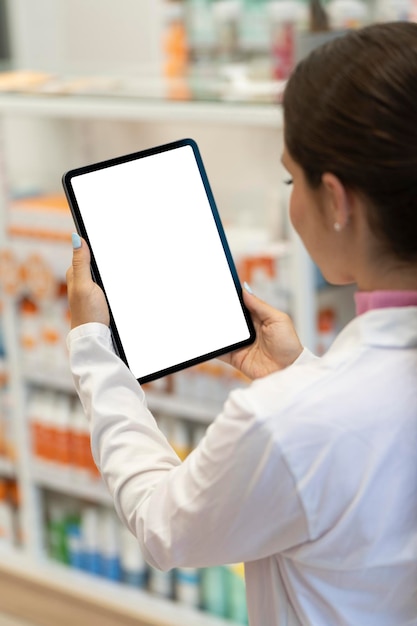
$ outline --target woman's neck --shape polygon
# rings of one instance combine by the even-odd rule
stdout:
[[[367,267],[364,271],[360,272],[357,278],[357,285],[359,290],[364,291],[417,291],[417,262],[413,263],[407,263],[399,260],[391,261],[381,260],[379,262]]]

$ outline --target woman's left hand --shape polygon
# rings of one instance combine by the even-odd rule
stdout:
[[[71,328],[90,322],[99,322],[108,326],[110,322],[110,318],[109,311],[106,299],[102,290],[92,279],[90,265],[90,252],[87,243],[81,238],[81,246],[73,249],[73,255],[72,264],[67,271],[66,278],[67,278],[68,298],[71,317]]]

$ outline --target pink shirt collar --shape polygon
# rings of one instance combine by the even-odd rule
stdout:
[[[390,290],[368,292],[360,291],[355,294],[356,313],[359,315],[373,309],[395,307],[417,306],[417,291],[407,290],[402,291]]]

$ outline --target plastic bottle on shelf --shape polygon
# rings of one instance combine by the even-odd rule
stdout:
[[[241,5],[239,0],[216,0],[212,3],[216,37],[215,57],[220,70],[241,60],[241,53],[239,45],[239,28]]]
[[[199,608],[200,604],[200,571],[196,568],[181,567],[175,570],[175,599],[182,604],[195,608]]]
[[[201,586],[202,608],[211,614],[221,617],[227,617],[228,613],[227,584],[225,568],[221,566],[204,568],[201,572]]]
[[[42,442],[43,456],[43,460],[47,462],[50,466],[55,463],[55,440],[56,418],[56,391],[46,390],[44,392],[43,419]]]
[[[101,575],[109,580],[117,582],[121,580],[122,576],[121,568],[120,549],[119,524],[114,511],[107,509],[102,509],[99,513],[99,541],[101,560]]]
[[[0,457],[6,456],[6,421],[4,415],[4,388],[2,385],[0,388]]]
[[[32,392],[28,405],[28,420],[30,424],[32,440],[32,450],[38,462],[50,464],[54,461],[54,428],[55,424],[54,419],[54,414],[55,392],[48,390],[40,390]]]
[[[95,575],[100,575],[101,569],[100,538],[99,540],[99,512],[97,507],[92,505],[83,507],[81,514],[82,547],[83,553],[82,559],[85,571]]]
[[[55,397],[52,409],[53,418],[51,450],[52,460],[59,466],[61,470],[70,470],[70,447],[71,443],[70,434],[70,399],[68,395],[64,393],[58,393]]]
[[[83,556],[83,547],[80,513],[70,513],[66,519],[66,530],[69,564],[76,569],[84,569]]]
[[[308,13],[306,5],[301,0],[269,0],[268,8],[270,19],[270,49],[272,68],[272,78],[276,80],[286,80],[294,67],[296,58],[296,37],[299,30],[305,29],[308,18]]]
[[[17,457],[17,448],[15,436],[13,413],[13,397],[9,385],[5,384],[0,390],[1,396],[1,411],[3,435],[3,444],[4,446],[3,451],[6,457],[13,461],[15,461]]]
[[[370,18],[368,6],[366,2],[362,0],[330,0],[327,6],[327,12],[329,19],[329,25],[334,30],[356,29],[368,24]]]
[[[21,302],[19,307],[20,319],[20,330],[19,335],[22,358],[23,363],[26,368],[38,366],[40,346],[40,317],[38,305],[31,298],[24,297]]]
[[[23,532],[23,520],[22,522],[23,513],[21,505],[21,496],[18,482],[16,480],[8,481],[7,487],[8,491],[8,498],[12,508],[13,518],[14,535],[15,545],[18,546],[24,546],[26,542]]]
[[[255,293],[262,299],[263,299],[275,307],[276,292],[278,280],[277,259],[271,255],[251,255],[243,258],[240,265],[241,269],[242,279],[248,282]]]
[[[135,536],[123,525],[119,522],[120,552],[122,581],[131,586],[143,589],[147,586],[148,567],[144,559],[138,542]]]
[[[98,477],[99,473],[94,464],[92,457],[90,442],[90,434],[87,420],[81,404],[76,399],[70,411],[69,422],[70,426],[69,430],[70,452],[70,469],[72,473],[77,480],[88,480],[94,477]]]
[[[89,472],[87,456],[87,448],[90,444],[90,439],[88,425],[81,404],[76,400],[73,405],[70,412],[70,427],[69,431],[70,447],[70,464],[71,470],[75,478],[82,480],[89,479]]]
[[[30,431],[31,451],[36,460],[40,457],[40,443],[41,439],[40,435],[39,412],[40,400],[38,391],[32,391],[28,397],[27,404],[27,420]]]
[[[32,454],[37,461],[42,461],[44,456],[43,447],[43,433],[45,412],[44,407],[44,400],[45,392],[38,390],[33,390],[28,399],[27,408],[27,419],[31,434],[31,442]]]
[[[227,580],[226,586],[228,591],[228,616],[234,623],[241,624],[248,624],[248,619],[246,599],[244,572],[244,567],[243,563],[238,563],[225,566],[225,572]]]
[[[215,32],[211,0],[186,0],[185,5],[186,17],[187,37],[190,49],[190,59],[192,72],[198,75],[204,77],[210,76],[213,66],[213,58],[215,42]]]
[[[40,360],[44,368],[49,372],[54,372],[62,361],[61,347],[62,343],[62,332],[60,314],[57,301],[51,301],[42,306],[42,314],[40,320],[41,331],[40,336],[41,340],[40,345]]]
[[[336,317],[335,309],[328,307],[322,309],[318,311],[317,328],[317,354],[320,356],[324,354],[330,347],[337,336]]]
[[[165,0],[164,11],[165,25],[163,43],[163,47],[165,58],[163,73],[166,78],[180,78],[185,76],[188,66],[188,49],[187,36],[185,24],[185,9],[182,1],[176,0]]]
[[[47,530],[48,552],[50,558],[64,564],[69,564],[69,559],[67,537],[66,525],[67,507],[61,498],[55,497],[47,503]]]
[[[0,479],[0,551],[14,546],[15,540],[14,518],[12,506],[8,498],[8,494],[7,481],[4,479]]]
[[[269,23],[267,7],[268,5],[268,0],[243,0],[239,25],[239,45],[245,61],[248,67],[249,74],[255,78],[259,77],[266,77],[264,73],[268,73],[269,57]]]
[[[0,300],[0,356],[1,370],[4,371],[6,366],[6,361],[5,363],[6,356],[5,341],[3,321],[2,317],[3,313],[3,302],[4,301]]]
[[[173,419],[170,442],[174,450],[182,461],[187,457],[190,452],[190,434],[187,426],[184,420],[178,419]]]
[[[63,281],[59,281],[57,287],[56,301],[54,309],[56,317],[56,326],[58,334],[59,334],[58,353],[57,357],[60,363],[64,363],[68,372],[67,360],[68,356],[68,351],[66,343],[66,338],[70,330],[70,314],[67,293],[67,284]]]
[[[149,591],[160,598],[172,599],[174,594],[174,570],[162,571],[151,566],[149,568]]]

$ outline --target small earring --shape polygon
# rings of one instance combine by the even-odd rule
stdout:
[[[334,225],[334,230],[337,232],[341,232],[342,228],[342,226],[339,222],[335,222]]]

